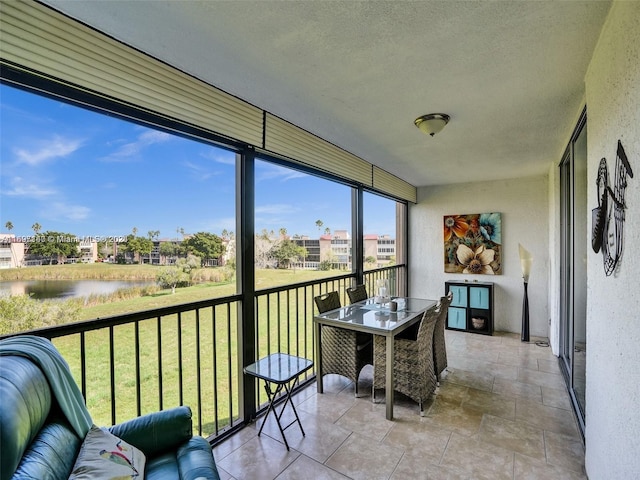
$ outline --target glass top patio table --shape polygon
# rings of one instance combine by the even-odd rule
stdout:
[[[257,361],[245,367],[245,372],[256,377],[276,384],[287,383],[294,379],[313,366],[313,362],[307,359],[282,353],[274,353]]]
[[[325,325],[385,336],[386,340],[386,382],[385,391],[386,419],[393,420],[394,376],[394,338],[398,334],[420,321],[425,311],[436,305],[438,301],[409,297],[392,297],[392,301],[396,301],[398,305],[397,311],[391,311],[388,303],[376,304],[373,298],[346,306],[320,314],[314,315],[316,349],[317,385],[318,393],[323,393],[321,342],[321,328]]]
[[[323,324],[335,326],[382,335],[389,333],[396,334],[408,327],[407,322],[415,323],[416,316],[418,320],[425,311],[436,304],[437,301],[410,297],[392,297],[392,301],[398,302],[397,311],[391,311],[388,303],[376,304],[373,298],[321,314],[316,315],[315,319]]]
[[[287,450],[290,450],[285,434],[286,429],[297,423],[304,437],[305,433],[291,397],[294,388],[302,374],[313,367],[313,362],[305,358],[295,356],[284,353],[273,353],[245,367],[244,372],[249,375],[264,380],[264,387],[269,400],[269,406],[257,435],[260,436],[269,415],[272,411]],[[287,405],[289,404],[295,419],[285,426],[281,425],[281,419]],[[276,400],[284,389],[285,395],[285,400],[279,413],[275,409]],[[277,388],[273,391],[270,384],[275,384]]]

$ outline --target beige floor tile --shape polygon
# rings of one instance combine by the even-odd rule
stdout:
[[[233,476],[220,467],[220,465],[217,465],[218,472],[220,477],[220,480],[236,480]]]
[[[493,385],[493,393],[507,396],[522,397],[542,403],[542,392],[540,386],[531,384],[514,381],[498,378],[496,378]]]
[[[476,438],[464,437],[454,433],[451,437],[440,465],[444,467],[466,472],[473,480],[512,480],[514,452],[483,442],[479,442]]]
[[[446,381],[449,382],[474,388],[481,390],[492,391],[493,385],[495,379],[494,375],[489,372],[480,372],[454,369],[454,368],[448,369],[448,373]]]
[[[462,406],[478,410],[480,412],[509,419],[515,419],[515,398],[496,394],[489,392],[468,388],[466,398],[462,401]]]
[[[557,388],[548,387],[542,386],[542,394],[543,404],[547,406],[559,408],[566,410],[571,410],[571,404],[566,388],[557,389]]]
[[[323,393],[329,393],[336,394],[342,392],[346,390],[355,396],[355,388],[352,381],[346,378],[339,375],[332,374],[328,374],[323,376]]]
[[[314,460],[304,455],[300,455],[285,471],[276,477],[276,480],[298,480],[302,479],[309,480],[346,480],[349,478]]]
[[[290,448],[300,452],[317,461],[324,462],[349,436],[351,432],[319,416],[313,415],[300,411],[299,416],[305,435],[303,436],[297,422],[285,429],[286,438]],[[273,416],[271,414],[261,436],[268,435],[276,441],[283,442],[282,436]],[[283,428],[295,419],[291,412],[285,412],[281,419]]]
[[[384,439],[382,443],[402,450],[407,454],[418,456],[426,462],[435,464],[439,463],[441,459],[448,441],[451,435],[452,431],[424,422],[417,422],[412,419],[403,419],[399,418],[394,421],[394,425]]]
[[[287,451],[283,444],[276,441],[267,435],[263,435],[260,437],[255,437],[228,455],[218,462],[221,468],[238,479],[267,480],[273,480],[301,454],[295,450]]]
[[[376,403],[372,402],[370,390],[373,368],[367,365],[361,374],[359,384],[360,398],[355,398],[354,383],[338,375],[324,376],[325,394],[318,395],[316,385],[310,385],[293,398],[306,433],[304,438],[295,424],[285,431],[292,451],[287,452],[273,418],[269,419],[261,436],[256,437],[262,418],[215,447],[213,451],[223,480],[322,479],[451,479],[455,480],[498,479],[584,479],[584,448],[571,408],[567,391],[557,367],[558,362],[549,349],[520,341],[520,335],[497,332],[491,337],[447,330],[445,334],[449,364],[433,397],[425,406],[426,416],[420,417],[417,403],[401,394],[395,393],[394,421],[387,421],[385,417],[384,390],[377,390]],[[294,418],[289,408],[281,420],[286,424]]]
[[[402,458],[403,450],[374,441],[370,438],[353,433],[324,464],[354,480],[367,479],[388,479],[396,468]]]
[[[453,466],[445,467],[429,463],[427,459],[422,456],[405,453],[396,469],[391,477],[391,480],[405,480],[409,479],[414,480],[469,480],[469,475],[468,473]]]
[[[514,476],[514,480],[587,480],[586,475],[580,473],[565,469],[516,453],[515,455]]]
[[[524,368],[520,368],[517,379],[519,382],[543,386],[555,388],[563,388],[565,385],[564,379],[560,373],[550,373],[537,371]]]
[[[296,406],[299,411],[303,411],[320,416],[332,422],[336,421],[350,408],[357,402],[355,396],[346,396],[327,393],[312,395]]]
[[[453,431],[465,436],[469,436],[477,434],[482,420],[483,413],[475,409],[467,408],[463,406],[457,406],[441,401],[437,398],[425,417],[425,421],[439,427]]]
[[[460,350],[464,350],[465,358],[473,360],[477,362],[496,362],[499,356],[499,352],[492,349],[488,349],[486,345],[477,344],[475,345],[467,345]]]
[[[468,387],[464,385],[460,385],[450,382],[445,379],[444,378],[440,385],[436,391],[436,398],[440,401],[454,404],[460,406],[462,402],[468,398],[468,392],[467,394]]]
[[[359,400],[334,423],[343,428],[372,439],[377,442],[381,441],[389,431],[393,425],[392,421],[386,420],[385,415],[385,407],[384,403],[374,403],[367,399],[357,399]]]
[[[584,447],[581,439],[549,431],[545,431],[545,443],[547,458],[547,463],[553,465],[578,472],[583,475],[585,469],[584,460]]]
[[[517,380],[518,372],[518,367],[514,365],[507,365],[495,362],[494,362],[481,366],[484,370],[493,374],[497,378],[501,378],[511,380]]]
[[[538,359],[538,371],[556,374],[561,374],[558,359],[554,357],[550,360],[542,359]]]
[[[213,448],[213,453],[217,463],[218,462],[235,450],[239,448],[257,435],[257,430],[249,427],[250,428],[245,428],[232,435]]]
[[[566,410],[553,407],[546,406],[540,403],[521,398],[516,399],[516,420],[528,423],[538,428],[555,432],[579,439],[579,432],[572,412],[567,412]]]
[[[500,352],[498,358],[497,363],[519,367],[531,369],[538,369],[538,359],[534,357],[521,357],[518,352]]]
[[[480,360],[468,357],[458,356],[447,362],[452,370],[463,370],[473,372],[489,373],[497,377],[516,380],[518,375],[518,367],[514,365],[508,365],[492,361]]]
[[[482,442],[486,442],[510,450],[512,450],[537,459],[545,460],[545,451],[543,431],[528,424],[489,415],[485,415],[481,424],[478,439]]]

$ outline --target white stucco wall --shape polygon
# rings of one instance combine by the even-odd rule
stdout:
[[[589,247],[587,276],[588,280],[586,394],[586,469],[590,480],[640,478],[640,257],[636,250],[640,240],[640,2],[615,2],[604,26],[586,76],[587,121],[588,125],[588,201],[590,210],[598,205],[595,183],[600,158],[606,158],[613,188],[617,141],[621,140],[635,176],[629,179],[626,194],[626,219],[624,227],[624,252],[618,271],[610,277],[605,277],[601,253],[597,254]]]
[[[548,305],[550,321],[549,330],[549,342],[554,355],[559,356],[560,328],[560,304],[559,300],[560,284],[560,255],[552,253],[549,259],[548,285],[549,290]],[[560,187],[558,161],[550,164],[549,175],[548,204],[550,221],[549,228],[549,244],[550,252],[560,252],[561,245],[560,232]]]
[[[494,291],[495,299],[494,330],[521,333],[523,282],[518,249],[519,242],[532,253],[534,260],[529,282],[530,335],[548,337],[549,308],[548,303],[549,273],[549,204],[548,178],[541,177],[418,188],[418,203],[409,208],[409,251],[411,268],[409,274],[410,295],[425,298],[438,298],[444,294],[444,283],[448,280],[490,281],[495,283]],[[494,276],[486,275],[469,275],[444,273],[443,227],[443,216],[454,214],[487,213],[500,211],[502,218],[503,274]]]

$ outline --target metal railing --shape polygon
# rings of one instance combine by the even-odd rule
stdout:
[[[193,412],[194,431],[214,442],[244,424],[244,414],[241,410],[242,366],[238,312],[243,295],[233,295],[226,297],[23,332],[50,339],[66,360],[86,400],[87,406],[96,424],[109,425],[151,412],[179,405],[189,405]],[[338,291],[343,304],[347,304],[346,288],[355,283],[355,274],[349,274],[260,290],[255,292],[255,345],[256,359],[274,352],[283,352],[315,360],[313,332],[314,297],[330,291]],[[377,278],[389,278],[393,293],[403,294],[405,265],[365,272],[365,281],[371,296]],[[267,401],[266,394],[256,387],[256,411],[260,412]],[[310,370],[301,380],[301,385],[315,380],[315,370]]]

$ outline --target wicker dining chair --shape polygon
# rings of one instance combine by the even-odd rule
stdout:
[[[318,373],[322,376],[329,374],[337,374],[345,377],[353,381],[355,385],[355,395],[358,396],[358,378],[361,371],[367,364],[373,364],[373,340],[371,334],[364,333],[331,326],[323,325],[321,331],[321,341],[322,371]],[[341,307],[339,294],[335,291],[313,298],[320,314]]]
[[[423,415],[425,403],[436,390],[436,377],[434,372],[433,351],[433,333],[440,310],[435,306],[425,312],[419,326],[417,338],[413,339],[395,337],[394,360],[395,390],[405,395],[418,403],[420,407],[420,414]],[[374,366],[373,393],[375,399],[375,389],[385,388],[386,370],[386,338],[377,334],[374,338]]]
[[[446,296],[441,297],[439,305],[439,314],[436,323],[433,336],[433,346],[434,368],[438,384],[440,381],[442,372],[447,368],[447,358],[445,338],[445,326],[448,314],[448,309],[453,297],[451,292]]]
[[[365,284],[361,284],[354,287],[350,287],[346,289],[347,294],[350,300],[350,303],[354,303],[362,301],[367,300],[368,296]]]

